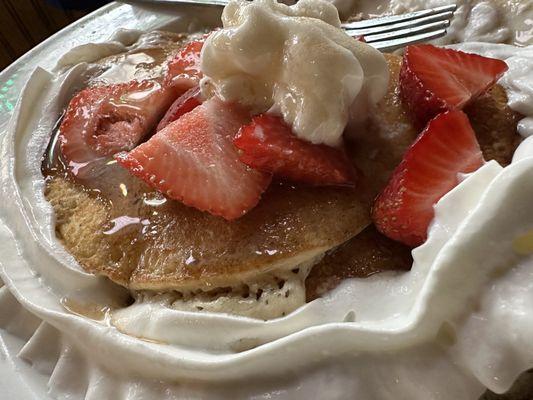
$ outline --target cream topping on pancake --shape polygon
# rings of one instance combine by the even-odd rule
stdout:
[[[202,51],[201,67],[205,77],[202,82],[202,91],[208,96],[214,93],[225,100],[238,102],[251,106],[257,113],[269,110],[281,114],[286,122],[290,124],[296,135],[313,143],[322,143],[332,146],[340,144],[343,131],[352,113],[353,118],[365,119],[369,108],[377,103],[386,93],[388,80],[387,65],[382,54],[367,44],[354,40],[342,30],[336,9],[331,5],[321,0],[304,0],[291,7],[272,0],[258,0],[253,2],[243,1],[232,1],[224,10],[222,18],[224,28],[211,34],[207,40]]]

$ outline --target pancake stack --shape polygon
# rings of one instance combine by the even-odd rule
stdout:
[[[202,212],[166,198],[111,162],[98,179],[90,182],[77,181],[59,168],[47,176],[46,196],[55,210],[57,236],[86,271],[106,277],[131,290],[136,301],[157,301],[181,310],[224,312],[265,319],[283,316],[332,289],[345,279],[366,276],[386,270],[409,270],[412,261],[409,248],[384,237],[371,226],[370,213],[373,200],[385,185],[391,173],[419,132],[413,125],[399,98],[398,81],[401,58],[386,54],[391,76],[388,92],[364,125],[347,127],[349,157],[361,174],[355,188],[297,186],[286,182],[274,182],[263,196],[258,206],[238,220],[228,221]],[[503,165],[508,164],[519,141],[516,126],[519,116],[506,106],[507,98],[502,88],[496,85],[487,95],[477,100],[466,109],[486,159],[495,159]]]

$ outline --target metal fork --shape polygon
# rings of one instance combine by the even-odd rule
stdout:
[[[434,39],[444,36],[456,9],[457,5],[453,4],[414,12],[359,21],[346,22],[342,24],[342,28],[352,37],[364,37],[364,41],[370,45],[382,51],[392,51],[409,45]],[[124,0],[123,3],[147,5],[169,5],[173,4],[220,7],[226,6],[228,0]]]
[[[366,42],[376,48],[382,51],[391,51],[408,45],[431,40],[446,35],[448,27],[457,7],[454,3],[451,5],[438,7],[410,13],[352,22],[343,23],[342,26],[350,36],[358,37],[363,36]]]

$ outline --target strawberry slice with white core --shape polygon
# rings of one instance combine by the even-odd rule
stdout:
[[[82,177],[90,172],[89,163],[110,156],[120,151],[130,150],[136,146],[153,128],[174,98],[174,89],[163,87],[155,81],[133,81],[128,83],[86,88],[80,92],[71,100],[59,129],[59,139],[61,151],[66,165],[73,174]]]
[[[190,89],[177,99],[170,107],[163,118],[162,118],[157,127],[157,131],[162,129],[172,122],[178,119],[183,115],[191,111],[195,108],[201,104],[200,95],[201,97],[201,92],[199,86],[197,86]]]
[[[265,114],[253,118],[251,123],[242,127],[234,140],[234,145],[241,150],[240,160],[249,166],[256,169],[274,174],[280,177],[294,181],[315,185],[353,185],[356,174],[354,168],[343,151],[329,146],[313,144],[297,137],[281,117]]]
[[[167,196],[203,211],[231,220],[242,216],[257,204],[261,195],[271,182],[271,175],[251,169],[239,161],[237,151],[231,141],[241,125],[249,122],[249,115],[235,106],[223,102],[216,98],[212,98],[168,125],[149,140],[128,153],[122,153],[115,156],[118,162],[132,173]]]
[[[480,148],[467,116],[461,111],[451,111],[442,114],[433,119],[406,153],[402,161],[393,173],[388,185],[377,198],[373,208],[373,220],[378,230],[390,238],[411,246],[418,246],[426,240],[428,227],[434,216],[434,204],[459,183],[458,173],[470,173],[478,169],[484,162]]]
[[[508,67],[504,61],[426,44],[407,46],[404,54],[400,77],[400,92],[402,98],[418,122],[422,125],[441,112],[448,110],[461,109],[470,102],[489,90],[503,74],[507,71]]]

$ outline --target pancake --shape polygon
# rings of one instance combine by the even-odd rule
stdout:
[[[59,168],[49,174],[46,195],[54,207],[57,218],[57,235],[82,266],[89,272],[106,276],[115,282],[134,290],[181,291],[179,292],[210,291],[219,288],[236,288],[253,281],[262,280],[273,271],[287,271],[307,263],[356,235],[370,223],[369,212],[372,200],[380,188],[373,183],[377,175],[383,183],[386,177],[377,172],[376,161],[372,157],[375,148],[382,143],[362,144],[361,166],[362,175],[357,189],[333,187],[304,187],[278,182],[271,185],[257,207],[240,219],[230,222],[165,198],[113,162],[105,166],[98,178],[91,181],[75,181]],[[415,134],[409,132],[408,144]],[[394,158],[389,169],[397,162]]]
[[[259,206],[238,221],[230,222],[172,201],[155,207],[145,204],[166,200],[132,177],[124,176],[120,183],[128,185],[128,197],[110,200],[93,193],[64,177],[56,176],[49,180],[45,194],[55,210],[57,236],[85,270],[108,278],[132,290],[172,291],[172,299],[167,295],[151,299],[190,310],[190,298],[197,305],[201,294],[204,299],[198,309],[230,312],[268,319],[288,313],[305,303],[304,281],[312,263],[326,251],[346,241],[369,224],[369,205],[357,199],[357,192],[351,189],[325,188],[298,188],[284,184],[275,184],[264,196]],[[136,298],[143,299],[154,294],[136,293]],[[122,229],[114,230],[121,223]],[[218,306],[224,302],[223,310]],[[131,190],[137,184],[138,190]],[[132,204],[124,205],[130,199]],[[115,226],[109,223],[115,219]]]
[[[370,205],[418,133],[413,127],[398,95],[398,76],[401,59],[393,55],[386,55],[391,74],[389,90],[365,125],[349,127],[347,134],[350,138],[348,148],[351,159],[361,174],[356,189],[332,187],[303,187],[281,182],[272,184],[256,208],[240,219],[230,222],[165,198],[111,161],[96,180],[76,182],[60,168],[53,170],[47,178],[46,196],[56,212],[56,235],[86,271],[103,276],[134,291],[138,301],[149,299],[182,309],[229,312],[266,319],[283,315],[336,286],[342,279],[362,276],[388,269],[407,269],[410,265],[410,250],[383,237],[370,226],[363,235],[357,235],[370,225]],[[516,124],[518,116],[507,108],[504,90],[496,86],[490,94],[471,105],[468,110],[485,155],[504,163],[508,162],[517,143]],[[307,296],[304,285],[308,270],[327,253],[307,279]],[[338,251],[330,251],[344,243]]]
[[[107,276],[114,281],[132,289],[179,290],[205,290],[236,285],[274,269],[288,269],[307,261],[342,243],[358,233],[369,224],[368,206],[357,199],[357,193],[351,189],[325,188],[299,188],[284,184],[274,184],[256,208],[239,220],[230,222],[164,198],[133,177],[123,176],[121,182],[128,187],[128,198],[109,200],[96,195],[64,177],[56,176],[48,181],[46,195],[56,213],[57,235],[86,270]],[[159,201],[166,202],[156,207],[149,205]],[[124,227],[117,230],[111,221]]]

